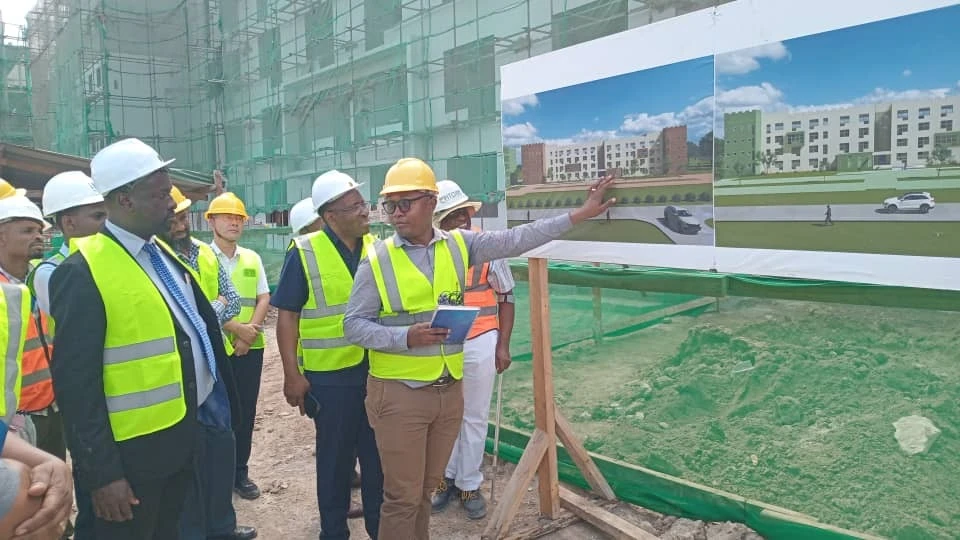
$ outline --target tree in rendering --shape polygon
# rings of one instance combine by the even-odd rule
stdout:
[[[944,145],[936,145],[928,161],[928,167],[937,167],[938,178],[940,175],[941,169],[951,161],[952,155],[952,150]]]

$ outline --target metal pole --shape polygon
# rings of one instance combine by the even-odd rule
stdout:
[[[502,391],[503,373],[498,373],[495,428],[493,452],[493,472],[491,480],[491,504],[495,504],[495,487],[498,474],[499,464],[498,456],[499,450],[499,441],[501,422],[502,400]]]

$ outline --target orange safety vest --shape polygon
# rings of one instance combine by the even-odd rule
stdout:
[[[467,339],[472,339],[482,334],[499,328],[497,294],[488,282],[489,262],[485,262],[479,267],[474,266],[469,268],[466,274],[466,279],[464,295],[464,305],[478,307],[480,311],[471,329]]]
[[[34,304],[30,322],[28,326],[22,359],[22,383],[18,409],[25,412],[33,412],[42,411],[54,403],[54,392],[48,357],[52,355],[52,339],[49,332],[47,316]],[[0,280],[10,283],[6,276],[0,274]]]

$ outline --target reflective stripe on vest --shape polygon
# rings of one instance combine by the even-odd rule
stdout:
[[[345,339],[343,326],[344,316],[354,279],[332,240],[324,231],[318,231],[295,239],[303,269],[308,281],[308,296],[299,318],[299,349],[300,363],[304,371],[321,372],[337,371],[358,365],[363,361],[363,348],[351,344]],[[362,240],[361,250],[367,251],[373,243],[373,238],[366,234]]]
[[[428,249],[433,250],[433,283],[415,266],[398,242],[397,237],[377,242],[368,253],[371,268],[381,299],[382,306],[379,323],[385,326],[407,326],[419,322],[428,322],[436,309],[441,295],[460,295],[464,289],[466,264],[468,253],[464,239],[458,231],[451,231],[446,240],[433,243]],[[431,381],[440,377],[445,367],[454,378],[461,379],[463,374],[463,344],[422,347],[398,353],[370,350],[370,374],[378,378],[423,381]]]
[[[22,379],[18,409],[27,412],[42,411],[54,403],[54,392],[48,359],[52,354],[53,346],[48,327],[47,316],[34,306],[30,317],[23,348],[21,363]],[[6,277],[0,274],[0,281],[10,283]]]
[[[481,265],[472,267],[467,271],[467,281],[464,296],[464,305],[478,307],[480,308],[477,318],[472,326],[467,339],[472,339],[485,333],[499,328],[497,295],[488,281],[490,263],[486,262]]]
[[[26,287],[0,281],[0,302],[4,303],[0,311],[3,318],[0,322],[0,336],[4,356],[0,376],[0,418],[9,426],[17,410],[21,389],[21,359],[26,335],[31,318],[30,313],[30,295]]]
[[[241,299],[241,309],[235,320],[244,323],[249,323],[253,318],[258,294],[257,289],[259,281],[259,274],[261,265],[259,256],[251,250],[237,246],[237,262],[231,274],[231,280]],[[250,348],[255,349],[263,349],[265,345],[263,333],[261,331]],[[232,340],[233,336],[228,333],[228,337]]]
[[[103,300],[106,322],[103,358],[103,382],[109,421],[116,441],[123,441],[164,430],[180,422],[187,411],[184,394],[182,364],[177,344],[173,315],[157,287],[130,254],[113,239],[99,233],[73,242],[86,260],[95,284]]]

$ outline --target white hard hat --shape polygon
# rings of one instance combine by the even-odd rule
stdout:
[[[97,190],[102,194],[106,194],[113,190],[133,182],[167,166],[175,161],[175,159],[162,161],[157,151],[138,139],[131,138],[118,141],[100,150],[91,160],[91,175]]]
[[[362,184],[357,183],[352,177],[345,173],[336,170],[332,170],[318,176],[315,180],[312,187],[312,202],[314,210],[318,210],[321,206],[335,200],[342,195],[354,189],[358,189]]]
[[[16,219],[27,219],[35,221],[41,224],[44,230],[50,229],[50,224],[43,219],[44,217],[39,207],[23,195],[13,195],[0,200],[0,223]]]
[[[470,201],[468,197],[462,190],[458,184],[450,180],[442,180],[437,182],[437,186],[439,191],[437,205],[434,214],[434,219],[435,223],[440,223],[447,215],[456,210],[462,208],[472,208],[475,214],[483,204],[478,201]]]
[[[53,176],[45,185],[42,196],[42,208],[44,217],[50,217],[63,210],[103,202],[103,198],[94,185],[92,180],[87,175],[80,171],[68,171]]]
[[[308,197],[300,201],[293,206],[289,213],[289,222],[294,234],[299,234],[299,231],[315,222],[320,217],[313,207],[312,198]]]

